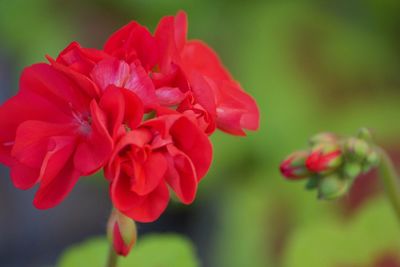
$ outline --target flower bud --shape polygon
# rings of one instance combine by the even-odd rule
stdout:
[[[299,179],[307,177],[311,174],[310,173],[306,167],[305,163],[308,156],[308,152],[306,151],[297,151],[288,156],[285,160],[281,163],[280,168],[282,175],[289,179],[296,180],[294,179]]]
[[[378,166],[379,162],[380,162],[379,153],[373,148],[371,148],[367,155],[365,160],[363,163],[362,171],[365,173],[369,171],[371,169],[377,166]]]
[[[108,223],[107,234],[110,241],[113,245],[115,252],[119,255],[123,256],[127,256],[134,245],[136,241],[137,237],[137,231],[135,222],[130,218],[124,215],[118,211],[114,210],[110,218]]]
[[[362,129],[359,129],[357,136],[361,139],[368,142],[372,142],[372,135],[369,129],[365,128],[360,128]]]
[[[319,183],[318,188],[318,197],[321,199],[330,200],[338,198],[342,196],[348,192],[349,186],[349,180],[343,178],[336,174],[335,174],[327,176],[323,177],[322,177]]]
[[[326,132],[322,133],[320,133],[315,135],[309,139],[309,142],[311,146],[314,146],[319,144],[328,143],[337,143],[339,139],[338,136],[332,133]]]
[[[348,156],[351,160],[362,161],[366,158],[368,153],[370,150],[370,145],[364,140],[356,138],[350,138],[346,141],[345,146],[346,152]]]
[[[339,145],[335,144],[321,144],[316,146],[308,157],[306,161],[306,165],[309,171],[316,173],[326,173],[332,171],[341,165],[342,161],[342,153]]]
[[[357,176],[361,174],[362,168],[361,164],[357,162],[347,162],[344,164],[343,171],[343,172],[346,176],[347,177],[351,179],[355,179]]]

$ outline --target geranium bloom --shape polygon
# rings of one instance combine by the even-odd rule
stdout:
[[[0,107],[0,161],[10,167],[12,180],[17,188],[27,189],[40,184],[34,200],[36,207],[44,209],[52,207],[62,201],[80,177],[90,175],[103,168],[110,185],[110,194],[114,207],[127,216],[142,223],[156,220],[166,208],[170,199],[169,188],[173,190],[182,203],[189,204],[195,199],[198,183],[206,174],[210,166],[212,157],[212,147],[208,136],[217,128],[235,135],[245,135],[244,130],[257,130],[259,122],[259,112],[255,101],[245,92],[224,67],[213,50],[200,41],[190,41],[186,40],[187,22],[185,13],[179,12],[176,17],[166,17],[161,20],[154,35],[136,22],[131,22],[114,33],[106,42],[103,49],[84,48],[74,41],[54,59],[48,56],[49,64],[40,63],[26,68],[21,77],[19,93]],[[117,234],[117,246],[122,254],[128,253],[130,242],[122,243]]]
[[[159,117],[145,122],[138,128],[128,132],[119,139],[114,152],[110,160],[106,175],[112,181],[111,190],[111,195],[114,206],[123,213],[137,221],[148,222],[156,220],[167,206],[169,199],[168,185],[173,189],[180,201],[186,204],[193,202],[197,189],[197,184],[209,169],[212,157],[212,149],[208,137],[187,117],[177,114],[172,114]]]
[[[59,203],[70,191],[80,176],[92,174],[104,166],[112,151],[113,145],[112,140],[106,128],[105,114],[91,96],[88,88],[82,88],[64,75],[47,64],[37,64],[25,69],[21,77],[19,93],[0,107],[0,159],[2,163],[8,165],[11,170],[11,176],[15,186],[21,189],[27,189],[40,182],[39,188],[35,196],[34,205],[39,208],[49,208]]]
[[[105,46],[105,51],[109,54],[128,60],[144,57],[142,51],[146,51],[151,55],[146,58],[146,66],[153,69],[152,76],[156,89],[156,93],[160,104],[169,107],[178,105],[178,111],[194,115],[198,118],[200,126],[208,133],[212,133],[216,126],[222,130],[235,135],[244,135],[244,129],[257,130],[259,126],[259,111],[255,102],[230,75],[223,66],[214,51],[201,41],[195,40],[188,41],[186,37],[187,33],[187,20],[185,12],[179,12],[176,17],[166,17],[161,20],[155,32],[156,48],[153,40],[146,29],[134,22],[127,25],[110,37]]]

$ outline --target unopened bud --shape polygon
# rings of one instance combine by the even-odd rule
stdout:
[[[366,158],[368,153],[370,150],[370,145],[364,140],[356,138],[349,138],[346,143],[345,146],[346,152],[350,159],[356,160],[358,161],[362,161]]]
[[[360,128],[362,129],[359,129],[357,136],[361,139],[368,142],[372,142],[372,135],[369,129],[365,128]]]
[[[363,164],[363,172],[365,173],[369,171],[371,169],[379,165],[380,159],[378,152],[373,148],[371,148],[367,155],[367,156]]]
[[[351,179],[355,179],[357,176],[361,174],[362,168],[361,164],[357,162],[346,162],[346,163],[343,168],[343,171],[346,176],[347,177]]]
[[[320,133],[315,135],[309,139],[309,142],[311,146],[313,146],[324,143],[334,143],[338,142],[339,139],[338,136],[332,133],[326,132],[322,133]]]
[[[308,157],[306,161],[306,165],[309,171],[316,173],[326,173],[334,170],[340,166],[342,162],[342,153],[339,145],[335,144],[323,144],[316,146]]]
[[[137,236],[137,231],[135,222],[130,218],[124,215],[118,211],[114,210],[109,220],[107,230],[107,234],[110,241],[113,245],[115,251],[118,255],[127,256],[132,248],[136,242]]]
[[[349,182],[348,180],[341,177],[338,175],[334,174],[328,176],[322,177],[319,183],[318,188],[318,197],[321,199],[330,200],[338,198],[344,195],[348,192],[349,186]]]
[[[309,155],[307,151],[297,151],[288,156],[285,160],[281,163],[280,168],[282,175],[289,179],[293,179],[292,180],[304,178],[309,176],[310,174],[305,164],[306,160],[308,156]]]

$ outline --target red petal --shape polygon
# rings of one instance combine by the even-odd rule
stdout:
[[[156,188],[160,184],[161,180],[164,176],[167,169],[167,162],[164,156],[160,152],[156,152],[151,154],[145,162],[141,164],[136,162],[134,166],[135,172],[135,177],[131,177],[131,180],[134,181],[134,185],[131,187],[132,191],[133,191],[139,195],[143,196],[148,194]]]
[[[112,133],[113,138],[116,138],[119,129],[123,123],[124,119],[125,103],[123,96],[121,93],[121,89],[114,86],[108,86],[101,97],[99,105],[101,109],[107,117],[107,126],[110,133]]]
[[[77,148],[74,159],[74,164],[77,169],[84,175],[88,175],[92,174],[105,165],[106,161],[108,160],[111,155],[113,147],[113,141],[110,136],[107,130],[106,125],[106,120],[105,115],[100,109],[94,99],[91,104],[92,125],[91,132],[87,137],[83,139]]]
[[[155,89],[152,81],[148,75],[145,71],[143,67],[137,64],[130,64],[130,74],[123,87],[130,90],[138,95],[138,96],[142,101],[146,109],[154,109],[157,104],[157,98],[155,93]]]
[[[55,206],[61,202],[68,194],[72,189],[79,178],[81,173],[74,169],[72,159],[66,163],[66,164],[62,170],[52,179],[43,179],[37,192],[35,195],[34,204],[38,209],[46,209],[51,208]]]
[[[52,137],[49,141],[51,147],[46,154],[43,161],[42,165],[40,169],[40,180],[44,182],[49,181],[56,177],[65,166],[67,162],[71,157],[74,151],[75,147],[76,138],[69,136],[61,136],[59,137]]]
[[[130,186],[130,177],[123,173],[122,173],[113,180],[111,187],[111,195],[114,206],[126,215],[139,222],[151,222],[156,220],[167,207],[169,200],[169,192],[167,186],[163,182],[158,185],[157,188],[147,195],[143,196],[140,196],[129,190]]]
[[[168,171],[166,177],[168,183],[174,191],[183,204],[188,204],[192,203],[195,198],[196,193],[197,189],[197,180],[196,171],[194,166],[188,156],[183,153],[178,149],[172,145],[167,145],[168,151],[166,154],[166,158],[168,159]]]
[[[16,188],[24,190],[31,188],[32,187],[38,182],[39,178],[39,169],[35,168],[31,168],[21,163],[14,159],[10,166],[10,175],[13,183]]]
[[[127,125],[129,127],[132,129],[136,129],[138,127],[142,120],[144,112],[144,109],[143,104],[139,97],[134,93],[128,90],[122,89],[119,91],[123,94],[125,103],[125,112],[124,121]]]
[[[96,63],[105,58],[109,56],[102,51],[95,49],[82,48],[77,42],[73,42],[65,48],[59,55],[55,61],[59,63],[72,69],[85,75],[88,75]]]
[[[156,64],[158,56],[155,39],[146,28],[133,21],[123,27],[114,33],[107,41],[104,47],[104,51],[120,59],[122,59],[130,63],[138,59],[142,64],[146,70],[150,69]]]
[[[61,72],[69,78],[76,83],[76,85],[82,89],[82,91],[86,92],[88,96],[93,98],[97,97],[101,94],[100,93],[99,89],[93,81],[86,76],[78,72],[77,72],[70,68],[56,62],[52,61],[50,61],[53,67]]]
[[[231,76],[222,64],[219,58],[215,52],[203,42],[197,40],[193,40],[187,42],[184,49],[182,53],[182,67],[186,73],[190,75],[194,70],[202,74],[215,80],[232,80]]]
[[[199,180],[206,174],[210,167],[212,159],[212,146],[210,141],[207,135],[201,131],[198,127],[187,118],[183,116],[173,124],[170,130],[173,140],[175,146],[189,157],[196,168],[196,172]]]
[[[14,157],[23,164],[35,168],[40,168],[47,151],[53,149],[49,145],[49,138],[53,136],[65,136],[73,134],[74,128],[71,124],[56,124],[39,121],[26,121],[19,126],[17,131],[14,145],[11,152],[12,156]]]
[[[119,87],[125,88],[135,93],[141,100],[146,108],[147,109],[153,109],[157,104],[157,98],[156,98],[154,86],[150,78],[145,71],[140,65],[134,64],[128,65],[126,62],[114,59],[109,61],[108,59],[102,61],[96,65],[91,74],[92,78],[101,89],[105,90],[108,86],[113,85]]]
[[[46,64],[40,63],[27,68],[26,68],[21,76],[20,85],[20,92],[30,92],[42,97],[48,101],[50,101],[66,114],[71,114],[71,107],[77,111],[82,112],[88,111],[88,107],[91,99],[77,86],[62,73],[51,66]]]
[[[233,82],[224,82],[221,89],[221,95],[217,105],[217,125],[222,130],[232,134],[243,135],[245,134],[243,129],[256,130],[259,128],[259,121],[260,117],[259,110],[255,101],[253,98],[242,90],[239,85]]]

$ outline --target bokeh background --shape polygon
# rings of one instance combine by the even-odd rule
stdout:
[[[354,134],[361,125],[371,128],[378,142],[387,149],[400,167],[400,0],[332,1],[304,0],[300,1],[178,0],[87,0],[0,0],[0,103],[16,93],[20,73],[25,66],[44,60],[46,54],[54,56],[71,41],[75,40],[87,47],[100,47],[112,32],[131,20],[136,20],[153,30],[161,16],[174,14],[181,9],[187,11],[189,18],[189,37],[205,40],[217,51],[223,61],[243,87],[258,100],[262,117],[260,130],[243,139],[217,132],[213,138],[215,157],[212,170],[202,182],[196,203],[188,207],[173,202],[159,221],[138,226],[141,237],[151,232],[175,232],[183,234],[193,241],[202,267],[400,267],[400,228],[382,192],[382,188],[374,172],[359,178],[349,195],[340,201],[330,202],[317,201],[314,192],[306,192],[302,183],[291,183],[282,179],[278,171],[279,162],[291,151],[305,147],[309,136],[320,131],[334,131],[343,135]],[[52,210],[38,211],[31,204],[35,190],[19,191],[12,186],[6,169],[2,167],[0,181],[0,266],[17,267],[56,266],[57,259],[65,248],[93,236],[103,235],[110,207],[106,183],[100,176],[82,179],[67,200]]]

